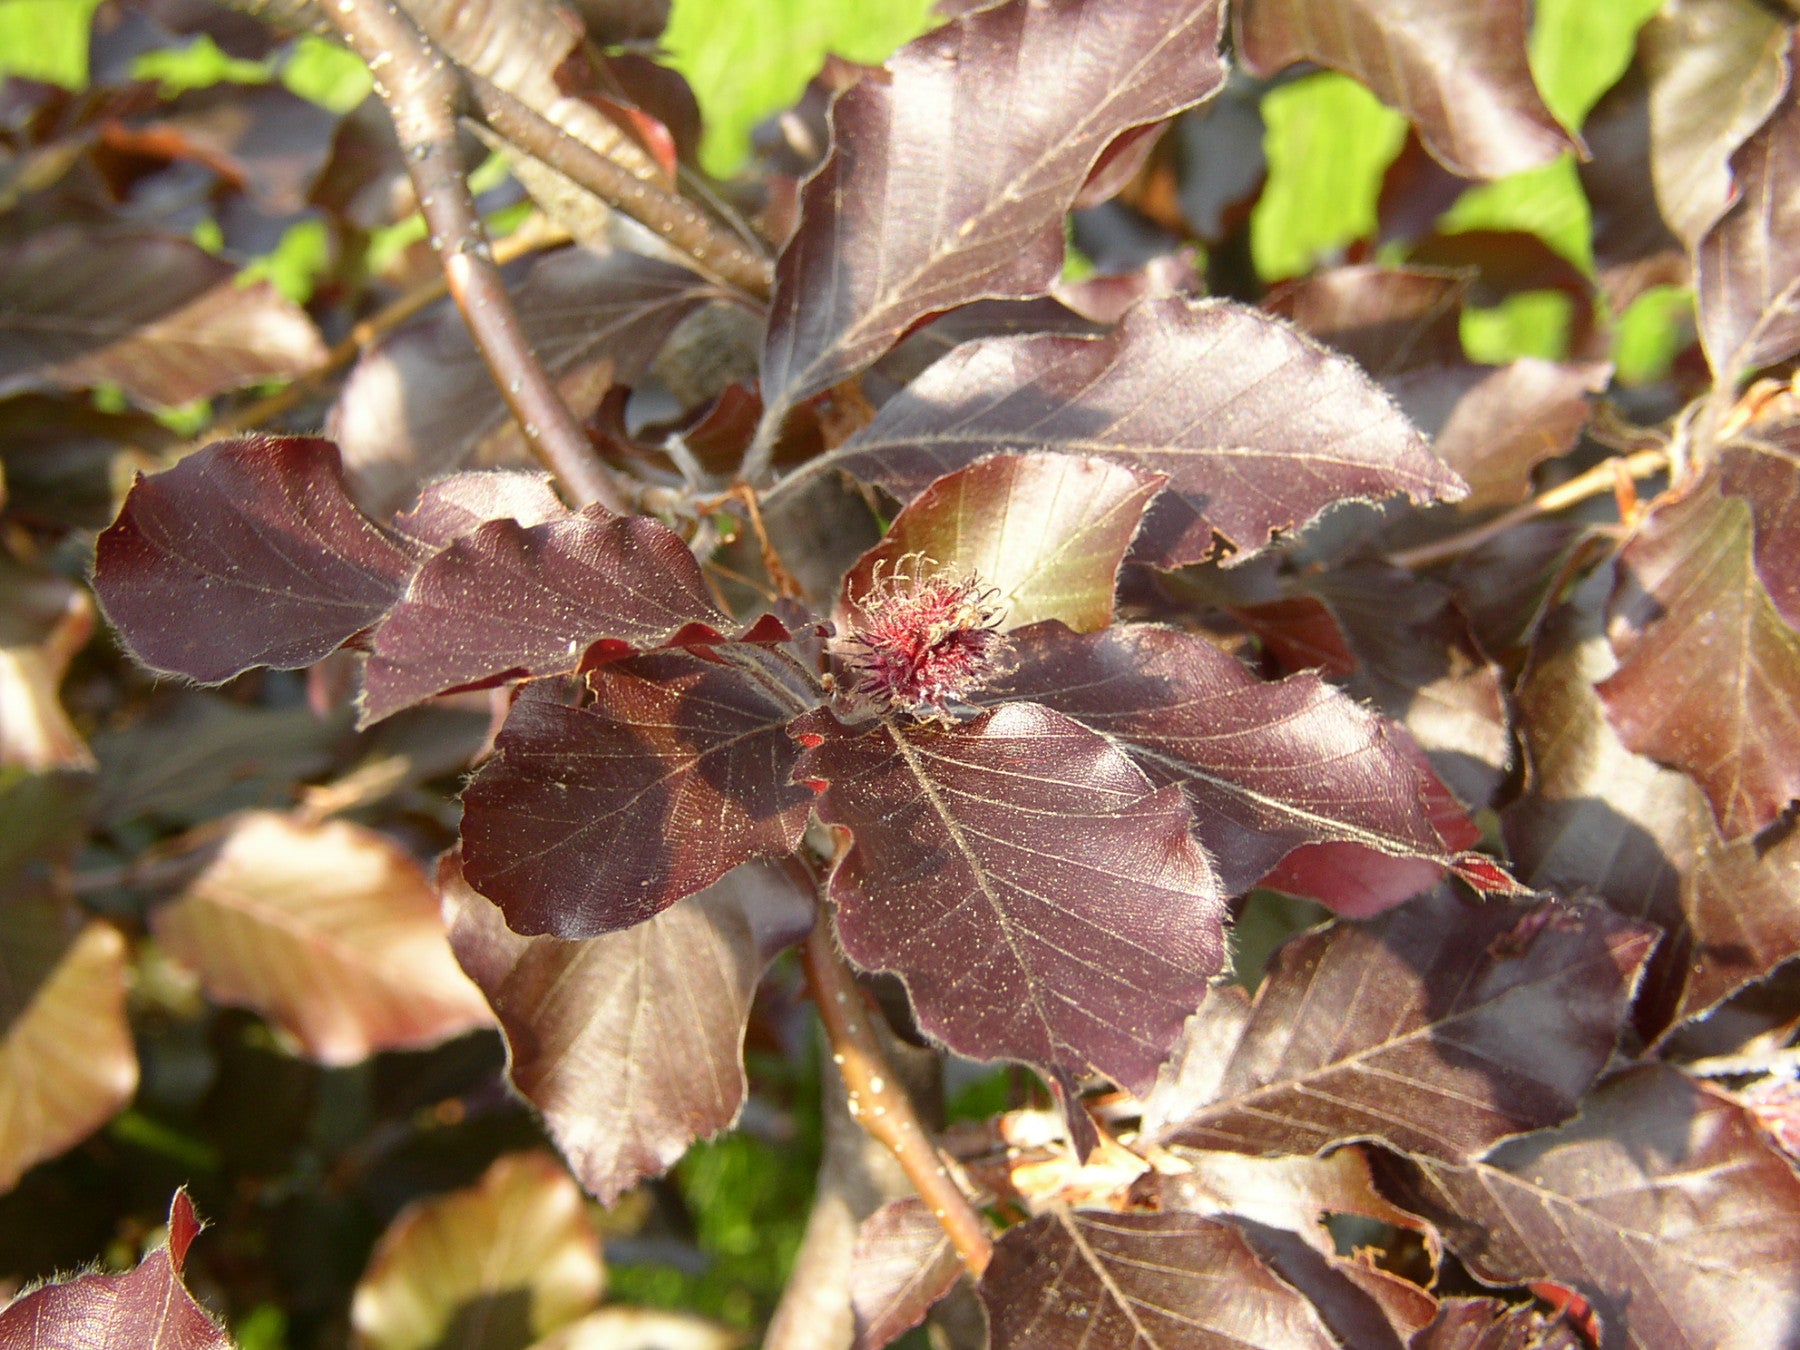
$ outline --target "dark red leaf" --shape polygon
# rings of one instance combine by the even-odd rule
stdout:
[[[950,1291],[963,1267],[940,1222],[920,1198],[912,1196],[885,1204],[859,1226],[849,1277],[855,1332],[852,1350],[880,1350],[908,1329],[921,1323],[933,1304]]]
[[[1009,1058],[1104,1074],[1135,1090],[1146,1088],[1223,959],[1222,894],[1210,864],[1190,835],[1190,815],[1177,787],[1156,790],[1136,766],[1099,734],[1039,704],[1013,703],[951,728],[885,718],[864,729],[844,728],[824,709],[795,722],[795,732],[808,747],[793,771],[797,780],[822,782],[819,817],[852,830],[856,843],[832,874],[831,889],[845,952],[863,968],[895,971],[906,983],[922,1027],[959,1053],[980,1059]]]
[[[1753,520],[1753,552],[1757,572],[1772,603],[1791,627],[1800,628],[1800,424],[1791,423],[1766,430],[1761,428],[1719,452],[1721,491],[1748,502]]]
[[[1705,1013],[1739,988],[1800,953],[1800,836],[1790,836],[1761,851],[1750,838],[1729,844],[1720,838],[1707,800],[1690,778],[1626,750],[1608,722],[1592,685],[1612,671],[1616,662],[1600,629],[1597,594],[1552,614],[1516,698],[1530,771],[1530,791],[1502,815],[1504,834],[1521,876],[1532,884],[1597,893],[1616,911],[1657,923],[1670,934],[1650,967],[1636,1020],[1647,1040],[1674,1023]]]
[[[788,780],[798,749],[785,731],[795,710],[738,669],[669,651],[602,666],[590,674],[596,702],[582,708],[565,707],[554,684],[533,685],[521,693],[497,741],[496,751],[464,794],[463,863],[471,884],[503,908],[515,931],[583,939],[637,924],[755,858],[787,854],[799,845],[812,795]]]
[[[33,389],[83,389],[111,381],[143,401],[160,405],[180,404],[266,379],[293,376],[322,362],[326,348],[308,317],[266,282],[236,285],[232,266],[183,238],[150,234],[101,235],[65,228],[45,231],[0,250],[0,395]]]
[[[416,551],[379,528],[349,502],[336,447],[318,438],[250,436],[216,443],[160,473],[138,479],[114,524],[98,538],[94,588],[108,617],[145,665],[207,683],[220,682],[259,664],[288,670],[312,664],[379,619],[403,590],[417,560]]]
[[[201,1228],[184,1189],[177,1191],[171,1204],[167,1244],[147,1254],[134,1270],[125,1274],[88,1274],[26,1293],[0,1311],[0,1344],[29,1348],[79,1346],[83,1350],[232,1350],[232,1339],[193,1298],[182,1282],[182,1270],[189,1245]]]
[[[494,519],[509,519],[528,527],[571,515],[554,491],[548,475],[538,472],[496,470],[455,474],[426,484],[413,508],[396,516],[393,523],[398,532],[438,550]]]
[[[1080,637],[1052,621],[1019,631],[1013,638],[1018,669],[982,697],[984,702],[1031,699],[1081,722],[1130,754],[1157,786],[1179,783],[1193,805],[1196,836],[1212,855],[1227,893],[1245,892],[1300,844],[1334,840],[1354,842],[1388,854],[1446,861],[1449,851],[1425,799],[1433,777],[1388,723],[1310,673],[1269,684],[1200,636],[1147,626],[1118,626]]]
[[[1646,184],[1652,180],[1649,86],[1642,60],[1632,63],[1618,83],[1593,107],[1582,129],[1592,157],[1577,166],[1581,188],[1590,205],[1597,280],[1612,312],[1619,315],[1644,291],[1656,285],[1688,285],[1690,271],[1686,251],[1658,212],[1646,209]]]
[[[1235,13],[1237,49],[1251,69],[1267,76],[1299,61],[1314,61],[1355,76],[1410,119],[1435,159],[1464,178],[1498,178],[1542,164],[1577,146],[1554,120],[1533,83],[1526,52],[1526,7],[1523,0],[1442,0],[1430,5],[1395,8],[1378,0],[1247,0]]]
[[[1438,1224],[1450,1246],[1481,1279],[1498,1284],[1550,1280],[1581,1292],[1599,1314],[1605,1345],[1644,1350],[1753,1350],[1791,1343],[1800,1313],[1800,1289],[1791,1276],[1800,1259],[1800,1177],[1743,1107],[1664,1065],[1645,1065],[1615,1077],[1586,1101],[1581,1115],[1567,1126],[1510,1141],[1475,1166],[1452,1167],[1426,1161],[1402,1186],[1403,1202]]]
[[[508,929],[498,908],[468,887],[453,852],[439,864],[438,884],[451,912],[451,942],[458,959],[492,1004],[509,1044],[511,1082],[543,1115],[550,1134],[587,1190],[608,1204],[630,1187],[671,1167],[694,1140],[734,1123],[747,1092],[741,1050],[751,998],[766,964],[809,930],[814,918],[811,890],[778,865],[756,864],[738,869],[701,894],[632,930],[581,941],[522,937]]]
[[[1103,1346],[1110,1350],[1326,1350],[1337,1345],[1308,1301],[1266,1268],[1236,1227],[1187,1214],[1119,1214],[1055,1211],[1010,1229],[1002,1236],[978,1289],[987,1312],[994,1350],[1075,1350]]]
[[[1800,348],[1800,92],[1791,87],[1766,122],[1730,158],[1737,199],[1700,242],[1695,255],[1700,335],[1718,384],[1730,387],[1743,375],[1787,358]],[[1790,47],[1789,65],[1796,64]]]
[[[442,550],[419,569],[375,635],[365,677],[362,715],[365,725],[446,690],[491,683],[516,675],[543,676],[578,672],[594,645],[605,642],[628,648],[662,647],[691,626],[716,635],[733,625],[709,600],[697,563],[680,537],[654,519],[583,514],[526,527],[507,519],[491,521]]]
[[[1261,313],[1228,303],[1169,298],[1139,304],[1112,333],[1094,339],[1046,334],[969,342],[937,362],[824,465],[838,467],[910,498],[934,478],[996,451],[1048,449],[1101,456],[1168,476],[1169,488],[1146,528],[1150,556],[1162,566],[1193,561],[1212,552],[1215,531],[1235,550],[1253,553],[1279,532],[1301,527],[1335,502],[1405,493],[1415,501],[1455,500],[1466,491],[1386,397],[1350,362]],[[1177,493],[1182,501],[1165,515],[1165,505]]]
[[[1549,1322],[1534,1307],[1505,1304],[1496,1299],[1476,1298],[1445,1299],[1435,1319],[1410,1341],[1408,1350],[1584,1350],[1585,1343],[1568,1326]]]
[[[485,463],[525,457],[525,441],[456,308],[447,302],[386,336],[363,354],[331,411],[327,430],[340,443],[358,500],[376,515],[397,508],[411,497],[421,482],[478,458]],[[578,415],[591,415],[610,385],[636,383],[681,319],[718,294],[717,287],[682,268],[621,250],[603,254],[574,247],[536,261],[513,294],[525,341],[550,373]]]
[[[1183,1056],[1224,1057],[1225,1068],[1200,1070],[1215,1083],[1189,1119],[1162,1132],[1171,1143],[1255,1153],[1314,1152],[1338,1141],[1369,1138],[1407,1152],[1461,1161],[1477,1156],[1503,1137],[1566,1120],[1609,1058],[1655,938],[1653,931],[1602,909],[1550,902],[1530,910],[1492,901],[1471,905],[1441,890],[1367,924],[1336,923],[1292,939],[1274,956],[1242,1033],[1228,1049],[1215,1037],[1189,1038]],[[1189,1072],[1179,1060],[1170,1073],[1178,1081]]]
[[[1216,92],[1226,74],[1217,53],[1222,19],[1220,0],[1183,3],[1161,0],[1121,7],[1087,0],[1011,1],[947,23],[898,52],[884,74],[866,78],[841,94],[832,111],[833,151],[803,189],[800,226],[780,257],[762,368],[763,397],[772,418],[872,363],[921,318],[982,297],[1026,297],[1047,292],[1061,270],[1064,217],[1101,154],[1120,134],[1164,119]]]
[[[1609,612],[1609,635],[1622,664],[1598,688],[1609,718],[1626,747],[1688,772],[1706,793],[1722,833],[1728,841],[1758,832],[1774,821],[1800,793],[1800,634],[1783,621],[1756,573],[1752,555],[1752,514],[1748,503],[1720,492],[1710,479],[1651,514],[1619,556],[1619,575]]]
[[[1454,363],[1462,358],[1459,319],[1470,278],[1464,273],[1439,269],[1382,267],[1373,264],[1335,268],[1285,283],[1271,290],[1263,301],[1264,308],[1294,323],[1303,331],[1352,357],[1377,380],[1418,367]]]
[[[1787,82],[1788,30],[1781,15],[1754,0],[1671,0],[1649,19],[1640,35],[1640,49],[1649,80],[1650,167],[1657,203],[1665,220],[1690,251],[1696,248],[1733,199],[1729,160],[1777,106]]]

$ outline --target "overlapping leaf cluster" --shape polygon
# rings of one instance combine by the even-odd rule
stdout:
[[[1020,1112],[963,1141],[961,1162],[1004,1229],[977,1287],[993,1346],[1772,1346],[1795,1339],[1800,1180],[1779,1129],[1800,922],[1793,814],[1800,791],[1800,393],[1800,164],[1795,23],[1749,0],[1670,0],[1638,33],[1585,127],[1558,123],[1532,75],[1523,4],[1449,4],[1427,13],[1369,0],[1012,0],[960,10],[874,72],[845,71],[804,173],[765,172],[774,283],[766,304],[689,270],[515,153],[516,177],[586,248],[547,253],[517,285],[527,336],[647,514],[619,517],[512,463],[520,443],[453,313],[405,322],[361,356],[322,435],[227,434],[139,477],[95,545],[93,590],[114,631],[142,665],[207,685],[306,669],[307,698],[369,757],[281,810],[260,809],[343,752],[265,710],[240,732],[210,703],[203,741],[252,761],[191,803],[158,778],[185,735],[146,724],[108,753],[95,792],[73,774],[3,781],[25,843],[0,855],[24,928],[4,1045],[19,1085],[69,1035],[110,1051],[0,1157],[8,1176],[67,1147],[130,1100],[138,1072],[122,1013],[127,937],[143,931],[218,1003],[253,1009],[326,1065],[498,1024],[510,1078],[587,1192],[610,1204],[737,1119],[750,1091],[741,1050],[769,964],[821,922],[858,971],[897,978],[899,1031],[940,1051],[1038,1068],[1069,1114]],[[43,405],[104,383],[152,407],[210,396],[327,361],[311,317],[167,236],[116,235],[170,292],[109,302],[72,185],[49,168],[53,225],[22,224],[0,290],[0,393],[0,415],[30,426],[20,520],[44,540],[65,529],[46,464],[142,425],[117,412],[64,432]],[[1411,124],[1355,257],[1264,290],[1241,262],[1258,183],[1222,161],[1256,83],[1306,61],[1361,81]],[[433,1233],[480,1272],[464,1209],[544,1232],[581,1278],[520,1287],[518,1345],[598,1317],[599,1268],[560,1171],[503,1159],[475,1189],[400,1216],[359,1286],[354,1326],[368,1344],[432,1344],[460,1304],[509,1287],[431,1268]],[[648,180],[677,182],[676,105],[621,62],[526,75],[531,48],[569,42],[530,5],[493,33],[408,5],[447,48]],[[952,1289],[957,1266],[925,1206],[861,1198],[862,1235],[827,1287],[845,1344],[886,1345]],[[28,553],[9,678],[40,710],[0,750],[36,770],[90,763],[55,685],[91,621],[84,594]],[[1579,264],[1519,230],[1447,228],[1439,217],[1466,182],[1561,166],[1578,174],[1593,216]],[[984,659],[912,699],[869,677],[868,648],[932,584],[966,596]],[[495,713],[450,838],[430,879],[389,833],[328,818],[475,758],[465,708]],[[1633,305],[1670,280],[1693,286],[1694,342],[1651,381],[1618,383],[1608,337]],[[1464,352],[1476,308],[1549,291],[1572,315],[1561,349],[1481,364]],[[112,881],[156,894],[140,926],[77,906],[68,870],[86,822],[88,848],[170,839]],[[323,200],[358,156],[257,165],[249,137],[222,156],[271,203]],[[21,169],[105,134],[45,94]],[[1107,276],[1066,281],[1069,213]],[[162,1279],[177,1286],[193,1223],[179,1198]],[[1336,917],[1300,932],[1275,892],[1319,902]],[[266,791],[231,797],[267,756],[289,762]],[[625,403],[634,388],[680,409],[660,424]]]

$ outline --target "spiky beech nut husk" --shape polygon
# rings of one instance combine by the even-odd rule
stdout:
[[[949,705],[962,701],[1006,670],[1010,646],[997,628],[1005,613],[995,591],[974,578],[933,570],[930,558],[908,554],[890,571],[877,564],[867,592],[856,601],[856,611],[839,646],[852,700],[886,710],[906,711],[920,717],[943,717]]]

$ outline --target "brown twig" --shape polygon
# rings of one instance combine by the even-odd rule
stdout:
[[[474,72],[465,72],[470,95],[483,121],[494,132],[669,242],[714,278],[759,301],[769,297],[773,268],[768,258],[735,235],[717,226],[707,215],[678,194],[634,174],[564,130],[518,98]]]
[[[1417,547],[1388,555],[1388,563],[1410,569],[1428,568],[1452,560],[1524,522],[1558,511],[1593,497],[1616,491],[1621,471],[1632,480],[1643,480],[1670,468],[1670,454],[1664,449],[1647,449],[1619,458],[1609,459],[1570,480],[1544,492],[1517,507],[1468,530]]]
[[[925,1131],[869,1023],[869,1009],[862,992],[836,948],[824,908],[802,949],[802,962],[811,995],[818,1008],[832,1052],[847,1089],[850,1112],[870,1135],[887,1147],[945,1231],[971,1275],[978,1278],[992,1257],[992,1243],[987,1224],[954,1180],[945,1161]]]
[[[533,452],[580,504],[595,503],[622,514],[631,506],[526,340],[515,309],[503,283],[472,196],[457,140],[457,111],[465,91],[460,70],[443,56],[393,0],[334,0],[324,10],[346,42],[374,73],[376,92],[389,113],[451,295]]]

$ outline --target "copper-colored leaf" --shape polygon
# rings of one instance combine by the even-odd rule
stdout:
[[[1336,923],[1292,939],[1275,954],[1242,1033],[1224,1046],[1190,1037],[1183,1053],[1227,1060],[1205,1104],[1163,1134],[1171,1142],[1256,1153],[1312,1152],[1344,1140],[1372,1139],[1408,1152],[1459,1161],[1477,1156],[1503,1137],[1566,1120],[1609,1058],[1656,935],[1651,930],[1602,909],[1547,902],[1530,910],[1494,901],[1472,906],[1442,889],[1364,925]]]
[[[908,555],[921,554],[955,577],[971,576],[993,592],[993,602],[1003,610],[1002,630],[1056,618],[1080,633],[1104,627],[1111,622],[1116,574],[1137,532],[1145,510],[1162,485],[1162,476],[1097,459],[1063,455],[996,455],[936,481],[899,513],[881,543],[864,555],[846,577],[843,593],[847,610],[869,592],[878,573],[894,571]]]
[[[1164,566],[1193,561],[1212,552],[1215,532],[1234,550],[1253,553],[1279,532],[1300,528],[1335,502],[1403,494],[1416,501],[1456,500],[1467,490],[1391,403],[1352,363],[1265,314],[1228,303],[1174,298],[1141,302],[1112,333],[1096,338],[1054,335],[991,338],[964,344],[932,366],[837,454],[823,461],[911,498],[934,478],[998,450],[1050,449],[1100,456],[1168,476],[1168,488],[1150,517],[1139,552]]]
[[[1377,0],[1247,0],[1234,15],[1239,53],[1257,73],[1270,74],[1299,61],[1315,61],[1359,78],[1387,103],[1400,108],[1416,126],[1426,147],[1442,165],[1464,178],[1498,178],[1548,162],[1574,144],[1548,111],[1533,81],[1527,61],[1525,0],[1443,0],[1427,5],[1392,6]]]
[[[818,815],[853,832],[854,846],[833,872],[831,886],[844,951],[863,968],[895,971],[905,981],[922,1027],[957,1052],[976,1058],[1010,1058],[1110,1076],[1130,1088],[1147,1088],[1209,980],[1223,966],[1222,893],[1210,863],[1190,835],[1190,814],[1177,786],[1156,790],[1139,769],[1101,735],[1040,704],[1012,703],[952,728],[887,718],[853,730],[822,709],[795,722],[795,733],[808,748],[794,770],[796,779],[821,783]]]
[[[1236,1227],[1187,1214],[1110,1214],[1055,1212],[1043,1215],[1004,1233],[980,1285],[995,1350],[1071,1350],[1102,1346],[1118,1350],[1326,1350],[1337,1345],[1309,1301],[1267,1269]]]
[[[180,404],[266,379],[293,376],[318,364],[326,357],[323,343],[308,317],[265,281],[237,286],[232,266],[179,237],[148,234],[101,236],[69,228],[42,232],[0,251],[0,395],[30,389],[82,389],[110,381],[152,405]]]
[[[125,1274],[89,1274],[34,1290],[0,1310],[0,1344],[25,1350],[176,1350],[232,1350],[233,1341],[186,1289],[182,1277],[186,1254],[201,1227],[185,1190],[177,1190],[171,1204],[166,1245],[149,1252],[134,1270]]]
[[[504,910],[515,931],[583,939],[636,925],[754,858],[785,855],[799,845],[812,795],[788,780],[798,750],[785,729],[795,710],[739,670],[672,651],[603,666],[590,675],[597,701],[586,707],[565,707],[555,687],[532,686],[516,700],[491,758],[465,793],[462,832],[465,868],[472,884]]]
[[[1698,244],[1695,260],[1701,338],[1719,385],[1732,385],[1741,376],[1784,359],[1800,348],[1800,95],[1791,78],[1787,93],[1764,124],[1742,144],[1730,161],[1738,198]],[[1788,64],[1800,65],[1791,46]]]
[[[384,1232],[355,1291],[350,1315],[358,1350],[433,1350],[449,1334],[451,1344],[530,1343],[583,1315],[597,1302],[605,1283],[599,1239],[585,1211],[581,1192],[561,1167],[542,1153],[527,1153],[500,1157],[473,1187],[408,1206]],[[484,1329],[496,1334],[493,1342],[480,1335]]]
[[[1608,630],[1621,664],[1598,688],[1609,718],[1627,747],[1689,772],[1707,794],[1722,833],[1729,840],[1758,832],[1778,818],[1800,791],[1800,636],[1778,614],[1753,565],[1751,508],[1742,499],[1724,495],[1710,479],[1654,512],[1622,551]]]
[[[921,1199],[911,1196],[885,1204],[861,1224],[852,1257],[850,1291],[856,1329],[853,1350],[878,1350],[924,1319],[932,1305],[950,1290],[963,1267],[942,1226]]]
[[[117,929],[96,919],[78,927],[66,912],[43,896],[8,896],[0,910],[0,1191],[12,1189],[26,1169],[77,1144],[129,1103],[138,1084],[138,1065],[126,1016],[126,943]]]
[[[1225,80],[1217,49],[1222,20],[1219,0],[1106,5],[1093,0],[1010,1],[944,24],[900,51],[883,74],[866,78],[841,94],[832,111],[833,150],[802,191],[800,225],[780,257],[762,368],[763,398],[772,416],[870,365],[920,319],[983,297],[1026,297],[1047,292],[1062,266],[1062,221],[1103,150],[1123,132],[1164,119],[1212,94]]]
[[[231,821],[202,870],[177,901],[153,912],[152,931],[172,954],[198,971],[204,988],[217,1001],[256,1009],[290,1033],[309,1056],[328,1064],[354,1063],[379,1050],[426,1045],[492,1021],[487,1004],[455,965],[434,894],[417,863],[384,836],[346,821],[309,824],[274,813],[250,813]]]
[[[1292,850],[1303,844],[1333,840],[1357,843],[1387,854],[1445,860],[1450,852],[1429,810],[1426,770],[1386,721],[1309,673],[1270,684],[1198,635],[1145,626],[1117,626],[1080,638],[1051,622],[1020,631],[1014,641],[1018,669],[982,696],[983,703],[1029,698],[1076,719],[1127,752],[1157,785],[1181,784],[1194,808],[1196,838],[1208,848],[1228,894],[1249,890]]]
[[[1645,1065],[1612,1079],[1586,1102],[1580,1117],[1565,1127],[1512,1140],[1475,1165],[1460,1168],[1425,1162],[1404,1187],[1401,1200],[1436,1223],[1449,1244],[1479,1277],[1499,1285],[1548,1279],[1579,1291],[1597,1310],[1606,1346],[1645,1350],[1756,1350],[1791,1343],[1800,1313],[1800,1287],[1791,1276],[1800,1261],[1800,1177],[1742,1106],[1663,1065]]]
[[[1690,251],[1695,249],[1732,200],[1730,157],[1772,113],[1787,82],[1788,28],[1778,12],[1753,0],[1672,0],[1647,22],[1640,36],[1643,62],[1648,72],[1652,178],[1661,215]]]
[[[70,660],[84,646],[94,627],[94,609],[87,592],[51,572],[24,567],[0,549],[0,767],[14,766],[33,771],[90,768],[95,762],[59,700],[59,687]]]
[[[451,913],[451,941],[458,958],[492,1003],[508,1041],[512,1083],[542,1114],[553,1138],[588,1191],[609,1203],[630,1186],[673,1165],[695,1138],[726,1129],[736,1118],[747,1091],[740,1048],[751,999],[762,971],[778,952],[804,935],[814,921],[810,890],[779,865],[757,863],[737,869],[710,889],[630,930],[581,941],[522,937],[508,929],[498,909],[468,886],[453,853],[439,864],[438,883]]]
[[[155,475],[138,479],[113,525],[99,537],[94,587],[102,606],[135,655],[151,667],[208,683],[220,682],[257,665],[296,669],[319,660],[387,612],[416,565],[416,551],[377,526],[350,504],[337,452],[330,442],[315,438],[254,436],[218,442]]]

